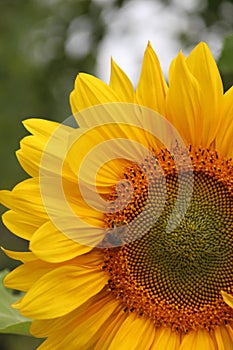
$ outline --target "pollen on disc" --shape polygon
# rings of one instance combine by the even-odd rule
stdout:
[[[185,332],[198,328],[212,329],[216,326],[233,321],[233,310],[225,304],[221,295],[221,289],[233,295],[233,239],[232,235],[233,229],[233,186],[232,182],[233,168],[233,163],[220,158],[217,153],[206,149],[194,149],[190,147],[191,169],[182,168],[182,176],[187,178],[187,186],[191,186],[189,173],[193,171],[193,190],[191,200],[187,209],[184,201],[185,215],[181,221],[177,220],[177,226],[170,233],[166,229],[177,199],[179,184],[177,170],[172,156],[166,149],[156,153],[139,166],[133,165],[125,169],[122,178],[127,179],[134,189],[133,199],[121,211],[106,214],[105,219],[106,227],[123,226],[137,220],[137,225],[128,225],[127,233],[118,238],[122,241],[121,247],[111,247],[111,241],[105,251],[105,260],[103,268],[109,275],[108,287],[110,292],[123,303],[125,312],[134,312],[143,317],[150,317],[157,326],[165,325],[175,330]],[[163,169],[166,182],[167,191],[165,203],[158,219],[153,222],[153,213],[140,217],[148,199],[148,181],[152,181],[152,197],[158,203],[159,193],[159,180],[156,170],[158,162]],[[118,193],[114,193],[108,199],[111,204]]]

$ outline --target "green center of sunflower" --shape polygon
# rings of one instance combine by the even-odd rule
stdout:
[[[183,175],[189,182],[189,171],[193,170],[193,190],[191,200],[187,207],[184,199],[184,216],[178,214],[172,219],[177,221],[175,228],[170,232],[167,228],[176,203],[179,186],[178,178],[171,155],[166,151],[156,155],[164,171],[166,182],[166,199],[159,218],[153,223],[153,210],[141,218],[139,214],[143,211],[148,197],[146,173],[137,166],[132,166],[125,170],[123,177],[133,185],[134,191],[133,197],[126,207],[118,212],[106,214],[106,226],[110,228],[129,223],[136,219],[136,225],[125,225],[128,229],[124,235],[124,226],[118,231],[120,243],[125,243],[120,247],[111,247],[111,238],[107,238],[109,242],[109,248],[105,250],[105,264],[103,268],[108,271],[110,276],[108,284],[112,293],[123,302],[126,312],[136,312],[141,316],[153,318],[156,326],[165,325],[174,329],[185,332],[200,327],[210,329],[216,326],[233,320],[233,310],[225,304],[220,293],[221,289],[233,295],[233,253],[232,249],[233,213],[232,162],[221,160],[216,153],[198,149],[190,152],[193,169],[183,169]],[[158,192],[156,187],[160,181],[155,177],[151,195],[154,202],[158,202]],[[112,195],[109,202],[121,194]],[[122,192],[127,191],[127,186],[123,187]],[[154,158],[149,161],[154,163]]]

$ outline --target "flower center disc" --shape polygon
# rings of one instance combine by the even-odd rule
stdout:
[[[175,206],[179,185],[173,159],[168,151],[164,151],[156,155],[164,172],[166,183],[166,200],[158,220],[151,226],[152,216],[141,219],[137,219],[137,239],[133,240],[135,233],[135,228],[129,228],[126,237],[117,237],[125,244],[120,247],[111,248],[111,240],[109,240],[109,248],[105,250],[105,263],[103,267],[109,273],[110,277],[108,282],[109,288],[116,297],[122,300],[127,312],[136,312],[141,316],[153,318],[156,326],[165,325],[179,331],[187,332],[198,327],[210,329],[216,326],[233,320],[233,310],[225,304],[220,293],[221,289],[233,295],[233,240],[232,236],[233,228],[233,192],[232,179],[233,167],[232,162],[220,159],[217,154],[208,150],[190,150],[193,169],[183,169],[183,176],[187,176],[189,182],[189,171],[193,170],[193,190],[190,203],[182,219],[178,218],[177,225],[171,233],[166,230],[167,225]],[[126,169],[122,177],[131,183],[134,189],[134,194],[132,199],[125,209],[113,214],[105,214],[106,226],[110,228],[131,222],[142,212],[148,196],[147,189],[147,173],[143,171],[143,163],[141,167],[133,166]],[[152,199],[158,200],[158,193],[152,191]],[[112,201],[118,194],[114,194],[109,200]],[[148,160],[153,164],[155,158]],[[123,192],[128,189],[124,187]]]

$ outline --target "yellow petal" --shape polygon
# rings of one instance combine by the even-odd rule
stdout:
[[[172,62],[169,72],[169,88],[167,94],[167,117],[178,131],[186,142],[195,146],[203,143],[201,139],[202,127],[202,120],[200,95],[200,91],[198,83],[194,76],[192,75],[187,66],[185,58],[181,52]]]
[[[100,193],[108,193],[106,189],[115,185],[120,179],[120,177],[126,165],[126,161],[140,162],[145,158],[146,152],[148,155],[148,138],[152,136],[145,137],[146,133],[143,129],[128,125],[111,124],[96,127],[85,132],[85,136],[77,138],[74,133],[74,142],[72,142],[72,146],[67,154],[67,161],[68,161],[73,173],[79,177],[79,183],[84,184],[85,193],[81,194],[87,199],[96,193],[96,186]],[[97,196],[90,198],[95,205],[96,208],[105,209],[105,204],[101,205],[102,200]],[[114,139],[114,133],[118,130],[118,137]],[[89,196],[88,187],[92,189]],[[111,158],[111,163],[108,162]],[[120,161],[122,159],[126,160]]]
[[[64,141],[69,133],[73,129],[67,126],[50,121],[38,119],[28,119],[23,122],[25,128],[33,134],[33,136],[27,136],[21,140],[20,145],[21,149],[16,152],[17,157],[21,165],[28,174],[34,177],[39,175],[42,155],[45,150],[45,148],[48,152],[48,146],[46,147],[49,139],[56,133],[56,146],[49,148],[50,152],[55,159],[59,158],[59,154],[61,145],[64,145]]]
[[[76,117],[77,121],[81,128],[76,130],[70,135],[69,151],[77,143],[77,147],[81,141],[79,149],[76,149],[76,155],[80,157],[79,153],[83,155],[87,154],[90,149],[90,142],[91,144],[91,151],[96,149],[95,141],[97,137],[94,133],[99,132],[98,140],[100,140],[103,145],[103,149],[107,153],[108,144],[106,141],[110,140],[113,142],[123,142],[120,150],[122,153],[122,158],[129,147],[124,139],[144,145],[151,149],[157,149],[161,146],[161,142],[168,148],[172,140],[171,139],[177,138],[171,125],[166,119],[155,111],[137,104],[119,102],[119,103],[110,103],[96,106],[90,109],[87,109],[77,114]],[[117,158],[121,155],[118,151]]]
[[[24,262],[30,262],[36,260],[38,260],[32,252],[20,252],[12,251],[2,248],[1,248],[6,255],[11,258],[15,260],[18,260]]]
[[[40,172],[40,168],[41,158],[46,145],[48,141],[48,138],[43,137],[31,136],[25,136],[20,142],[20,148],[16,153],[19,162],[22,167],[30,176],[34,177],[38,177]]]
[[[94,246],[87,246],[79,244],[78,242],[71,239],[70,237],[75,235],[78,237],[79,230],[81,234],[86,234],[81,232],[88,226],[83,223],[83,226],[75,227],[69,227],[69,236],[64,234],[51,222],[47,222],[37,230],[33,236],[30,243],[30,248],[33,253],[39,258],[45,261],[54,263],[66,261],[71,259],[79,255],[84,254],[90,251]],[[64,223],[67,219],[67,224],[69,224],[69,218],[65,218]],[[70,232],[72,228],[74,232]],[[64,228],[63,224],[60,226]],[[88,228],[91,230],[91,227]],[[68,234],[67,229],[66,232]]]
[[[159,61],[153,49],[149,42],[144,55],[144,58],[140,77],[136,91],[136,101],[140,104],[148,107],[154,110],[163,115],[165,115],[165,110],[166,106],[165,101],[167,89],[167,85],[162,72]]]
[[[20,212],[20,214],[11,210],[9,211],[8,211],[2,215],[2,219],[5,226],[12,232],[16,235],[26,240],[30,240],[33,234],[41,224],[43,224],[44,220],[38,217],[38,220],[33,220],[28,216],[23,216]]]
[[[184,337],[181,343],[179,350],[216,350],[214,343],[209,332],[201,329],[196,331],[192,331],[186,335]]]
[[[123,102],[134,102],[134,91],[133,86],[131,82],[127,76],[116,63],[115,63],[113,59],[111,59],[111,73],[110,84],[109,84],[113,91],[119,96],[119,100]]]
[[[79,314],[79,310],[77,310],[78,316],[65,325],[60,331],[53,334],[43,345],[40,349],[64,349],[68,348],[73,350],[78,349],[89,350],[87,349],[93,348],[93,346],[99,337],[105,329],[106,325],[112,320],[114,312],[119,303],[110,299],[108,295],[107,297],[103,298],[89,307],[83,314]]]
[[[222,294],[223,299],[227,305],[229,305],[232,309],[233,307],[233,296],[223,291],[221,291],[221,296]]]
[[[10,288],[26,292],[27,291],[32,287],[32,286],[39,278],[55,268],[56,267],[52,264],[48,264],[44,262],[37,260],[32,260],[34,261],[27,262],[19,266],[12,271],[5,277],[4,281],[5,287]]]
[[[37,118],[29,118],[31,119],[24,120],[23,123],[24,126],[31,134],[36,135],[44,136],[49,137],[56,129],[60,124],[56,122],[51,121]]]
[[[79,192],[79,184],[63,180],[62,183],[59,175],[56,177],[40,177],[40,186],[41,194],[45,207],[50,219],[57,228],[60,231],[72,240],[76,241],[80,244],[94,246],[100,242],[102,236],[104,223],[103,218],[104,215],[102,211],[97,210],[93,205],[93,197],[92,199],[92,204],[86,203],[88,194],[87,192],[88,188],[83,188],[84,194]]]
[[[223,106],[222,121],[216,137],[216,147],[219,152],[224,156],[228,158],[233,158],[233,137],[232,139],[233,131],[233,87],[232,87],[224,94],[223,101]]]
[[[6,206],[11,208],[15,211],[30,223],[30,221],[35,222],[39,226],[49,219],[56,221],[56,218],[63,220],[66,215],[74,218],[78,215],[83,216],[91,214],[80,206],[80,194],[76,191],[75,184],[65,180],[61,183],[62,179],[60,173],[56,176],[50,177],[43,176],[39,179],[35,178],[28,179],[20,183],[14,188],[12,192],[8,191],[0,191],[0,201]],[[92,216],[96,213],[92,209],[93,215],[89,217],[93,219],[95,225],[97,221],[102,219],[102,216]]]
[[[138,315],[130,314],[122,324],[111,343],[108,350],[113,350],[117,349],[126,350],[130,349],[133,350],[139,350],[141,349],[145,350],[150,349],[154,338],[155,331],[153,322],[149,319],[139,318],[136,316]]]
[[[224,350],[233,349],[233,331],[230,325],[223,325],[214,329],[214,334],[218,348],[218,350]]]
[[[121,326],[128,316],[127,315],[125,312],[121,311],[122,312],[118,312],[112,320],[107,324],[105,329],[100,336],[99,340],[97,342],[94,349],[97,350],[107,350],[109,349],[112,342],[119,330]]]
[[[104,305],[104,301],[108,302],[110,298],[113,299],[110,293],[106,293],[105,288],[103,290],[89,299],[83,304],[71,312],[63,316],[56,318],[52,319],[34,320],[30,330],[33,335],[37,337],[44,338],[57,333],[60,332],[60,329],[63,328],[72,323],[81,315],[85,315],[90,308],[94,308],[95,312],[95,305],[100,301],[102,301],[102,305]]]
[[[89,269],[79,266],[63,266],[65,267],[60,267],[48,273],[35,282],[31,288],[24,297],[21,303],[20,308],[21,313],[29,318],[42,319],[48,319],[62,316],[70,312],[85,302],[91,297],[99,292],[107,282],[108,276],[100,270],[93,269],[89,268]]]
[[[157,140],[153,133],[155,128],[162,129],[165,123],[157,113],[147,108],[141,108],[140,112],[131,104],[117,104],[118,109],[105,105],[105,108],[98,109],[99,113],[93,113],[90,119],[84,112],[76,116],[81,127],[87,127],[82,135],[80,135],[80,130],[74,131],[70,138],[70,146],[67,155],[67,161],[73,173],[87,185],[91,185],[94,189],[96,185],[98,189],[102,194],[103,192],[101,188],[114,186],[118,181],[126,165],[123,161],[121,167],[119,160],[123,159],[126,161],[139,163],[143,161],[151,149],[156,147]],[[110,122],[108,122],[108,115],[112,116]],[[116,120],[112,117],[117,113]],[[115,159],[117,166],[113,166]],[[162,130],[159,132],[161,137]],[[111,160],[111,165],[108,161]]]
[[[156,349],[163,350],[168,350],[166,349],[173,350],[178,350],[180,345],[181,340],[180,339],[180,335],[174,332],[169,328],[164,327],[160,327],[156,332],[155,338],[151,348],[151,350],[158,350]]]
[[[216,63],[207,45],[202,42],[194,48],[195,49],[191,52],[186,61],[188,67],[195,78],[198,82],[201,91],[202,97],[202,119],[201,121],[203,125],[203,138],[207,147],[209,146],[216,136],[220,124],[221,118],[221,108],[223,101],[223,87],[221,77]]]
[[[80,73],[77,77],[75,83],[75,87],[70,96],[70,100],[72,111],[74,115],[79,111],[95,105],[102,104],[110,102],[120,102],[120,100],[116,93],[106,84],[100,80],[93,76],[84,73]]]
[[[23,216],[28,216],[29,212],[32,217],[32,221],[34,216],[38,216],[42,219],[47,219],[47,214],[43,204],[41,198],[39,183],[39,178],[31,178],[21,182],[15,186],[12,192],[4,190],[0,192],[0,199],[1,203],[7,207],[12,209],[16,212],[23,213]]]
[[[92,268],[101,269],[102,264],[103,266],[104,258],[104,254],[103,249],[97,248],[93,248],[91,251],[85,254],[81,255],[74,259],[75,263],[80,266],[83,266],[88,268]],[[72,260],[70,263],[72,264]]]

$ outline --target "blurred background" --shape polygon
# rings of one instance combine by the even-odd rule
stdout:
[[[14,153],[19,147],[19,140],[27,134],[20,121],[30,117],[39,117],[62,122],[70,115],[69,94],[73,87],[74,79],[79,72],[91,73],[108,82],[110,69],[110,55],[124,69],[136,86],[143,54],[149,39],[157,53],[166,77],[170,61],[182,49],[186,55],[200,41],[207,42],[219,64],[225,87],[232,85],[233,75],[232,61],[233,57],[233,44],[232,37],[227,39],[223,53],[224,37],[233,33],[233,2],[217,0],[114,0],[0,0],[0,162],[1,166],[0,189],[9,189],[28,176],[20,169]],[[5,335],[0,337],[1,350],[35,350],[40,341],[29,337]],[[0,244],[8,249],[25,250],[26,243],[10,234],[2,225],[0,229]],[[0,270],[7,268],[11,269],[17,264],[0,253]],[[6,209],[1,207],[1,213]]]

